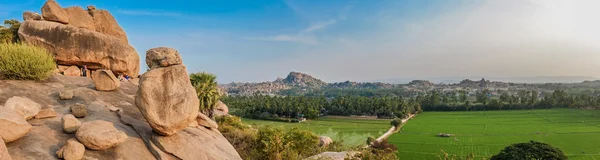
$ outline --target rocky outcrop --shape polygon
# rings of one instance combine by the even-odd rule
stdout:
[[[139,87],[135,99],[135,103],[150,125],[156,132],[162,135],[172,135],[188,126],[198,115],[198,109],[199,103],[195,89],[192,86],[185,66],[180,65],[166,67],[153,69],[145,73],[141,76]]]
[[[120,82],[112,72],[113,71],[107,70],[96,70],[92,75],[92,79],[94,83],[96,89],[100,91],[112,91],[118,89],[120,85]]]
[[[9,108],[15,111],[20,115],[27,120],[30,119],[34,118],[34,116],[38,114],[38,113],[41,109],[41,105],[27,98],[16,96],[13,97],[9,99],[8,99],[4,105],[4,107]]]
[[[154,48],[147,51],[146,54],[146,63],[148,67],[148,68],[152,69],[160,67],[165,67],[173,65],[177,65],[182,64],[182,60],[177,50],[171,48],[163,47],[157,47],[159,48]]]
[[[79,160],[83,158],[85,151],[85,146],[77,141],[77,139],[73,138],[72,138],[67,141],[67,142],[63,147],[56,152],[58,158],[61,158],[67,160]]]
[[[87,65],[87,68],[92,70],[101,69],[107,69],[112,71],[117,74],[123,74],[135,77],[139,74],[139,57],[134,48],[125,42],[114,37],[97,32],[68,25],[45,21],[25,21],[21,26],[18,32],[21,41],[31,45],[46,48],[51,53],[53,53],[58,64],[63,65],[75,65],[80,66]]]
[[[185,155],[198,156],[190,159],[202,160],[217,159],[237,160],[241,159],[231,144],[216,130],[203,127],[189,127],[169,137],[165,137],[157,135],[134,104],[134,97],[139,87],[129,83],[122,83],[118,91],[112,92],[104,92],[93,89],[93,83],[91,79],[82,77],[72,77],[61,75],[52,75],[48,80],[40,82],[30,81],[12,81],[0,80],[0,101],[4,101],[13,96],[26,96],[41,104],[53,106],[58,115],[67,115],[71,112],[69,106],[76,103],[87,104],[89,114],[81,120],[86,122],[101,120],[113,123],[115,128],[127,134],[129,138],[124,142],[115,147],[104,150],[85,150],[84,159],[121,159],[125,160],[142,159],[177,159],[174,155],[191,158]],[[60,116],[55,118],[35,119],[29,121],[34,127],[23,137],[15,141],[6,144],[8,151],[13,158],[24,159],[58,159],[56,153],[68,140],[76,135],[65,133]],[[70,100],[59,100],[56,93],[71,88],[76,96]],[[161,145],[165,150],[160,149],[157,144]],[[160,141],[153,142],[153,138]],[[167,152],[173,152],[173,155]]]
[[[5,143],[1,137],[0,139],[0,160],[12,160],[12,159],[9,153],[8,154],[8,149],[6,148]]]
[[[32,127],[23,117],[13,110],[9,108],[3,107],[1,108],[0,109],[0,126],[3,126],[0,130],[0,136],[6,143],[14,141],[23,137],[30,131]]]
[[[88,5],[88,11],[93,18],[95,30],[98,32],[115,37],[125,43],[129,43],[128,42],[127,36],[124,30],[120,27],[115,19],[108,11],[104,10],[96,10],[95,7],[91,8]]]
[[[42,16],[37,13],[27,11],[23,13],[23,19],[24,21],[31,20],[42,20]]]
[[[69,24],[69,17],[67,12],[54,0],[49,0],[41,7],[42,15],[43,19],[49,21],[57,22],[65,24]]]
[[[74,133],[80,128],[81,124],[81,123],[76,117],[71,114],[68,114],[62,117],[62,127],[65,133]]]
[[[77,104],[71,105],[70,110],[71,110],[71,114],[76,117],[78,118],[82,118],[86,116],[87,116],[88,113],[87,108],[85,105],[78,103]]]
[[[87,148],[94,150],[104,150],[118,145],[126,141],[128,137],[124,132],[120,131],[114,127],[113,123],[105,121],[99,120],[83,123],[76,133],[77,139]]]
[[[229,115],[228,113],[229,111],[227,105],[226,105],[221,101],[220,100],[215,104],[214,111],[214,115],[217,116],[222,116]]]
[[[292,85],[294,86],[307,87],[316,88],[327,85],[327,83],[310,75],[304,73],[296,72],[292,72],[284,79],[279,79],[279,81],[276,80],[275,82],[279,82]]]
[[[48,108],[40,110],[40,112],[38,112],[38,113],[35,117],[36,119],[40,119],[56,117],[57,115],[57,114],[54,110],[53,108]]]

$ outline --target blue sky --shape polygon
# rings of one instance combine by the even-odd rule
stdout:
[[[515,76],[597,76],[600,72],[600,32],[596,31],[600,26],[594,19],[599,12],[588,6],[598,6],[594,0],[575,0],[571,1],[549,0],[383,0],[230,0],[211,1],[205,0],[192,1],[174,0],[167,1],[145,0],[57,0],[62,7],[94,5],[98,8],[109,10],[127,33],[130,41],[144,61],[145,51],[153,47],[166,46],[179,50],[190,72],[206,71],[217,75],[220,83],[236,81],[248,81],[255,82],[271,80],[284,76],[291,71],[305,72],[328,81],[366,81],[404,77]],[[43,0],[2,1],[0,3],[0,19],[20,18],[23,11],[40,11]],[[145,71],[146,64],[140,64]]]

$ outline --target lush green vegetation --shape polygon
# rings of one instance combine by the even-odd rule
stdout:
[[[331,138],[335,141],[339,141],[343,140],[343,143],[348,146],[364,145],[368,137],[378,137],[387,131],[390,127],[390,120],[372,119],[352,119],[348,117],[333,117],[329,116],[300,123],[295,123],[279,122],[266,120],[262,120],[243,118],[242,121],[246,124],[248,124],[254,127],[260,128],[268,126],[278,128],[282,128],[285,130],[291,130],[292,128],[296,128],[309,131],[321,136],[327,136]]]
[[[508,146],[498,153],[490,158],[492,160],[508,160],[506,159],[515,160],[525,160],[538,159],[545,160],[549,159],[556,160],[564,160],[568,159],[566,155],[559,149],[551,146],[551,145],[539,142],[531,141],[526,143],[519,143]]]
[[[488,158],[498,153],[505,147],[511,144],[526,142],[532,140],[549,144],[562,150],[571,159],[600,159],[600,139],[596,138],[600,136],[600,110],[566,109],[541,109],[537,110],[486,111],[432,112],[423,112],[402,127],[402,131],[389,137],[389,142],[398,146],[398,156],[404,159],[437,159],[441,149],[451,155],[463,156],[473,154],[475,159]],[[454,134],[454,137],[437,137],[438,133]]]
[[[45,49],[27,45],[15,43],[0,43],[0,78],[4,79],[25,80],[43,80],[48,78],[56,68],[56,64],[52,55],[45,50]]]
[[[274,120],[279,119],[302,118],[315,119],[322,115],[340,115],[344,116],[357,115],[376,116],[379,118],[403,118],[411,114],[421,111],[419,104],[413,100],[408,100],[398,97],[360,97],[356,96],[346,97],[339,97],[328,100],[324,97],[290,96],[285,97],[275,96],[266,96],[257,95],[249,97],[227,97],[222,100],[231,108],[236,108],[235,114],[245,117],[257,119],[263,119]]]
[[[200,104],[199,108],[201,112],[210,117],[213,117],[213,113],[214,107],[218,100],[220,96],[218,90],[218,86],[216,80],[216,76],[209,73],[201,72],[199,73],[194,73],[190,75],[190,80],[192,84],[196,90],[197,94]]]
[[[4,20],[4,25],[0,25],[0,43],[19,43],[18,30],[21,24],[18,20],[12,19],[10,20]]]

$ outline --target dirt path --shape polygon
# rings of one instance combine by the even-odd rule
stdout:
[[[377,137],[376,141],[380,142],[384,139],[386,139],[390,136],[396,131],[397,131],[397,128],[394,126],[392,126],[387,132],[378,138]],[[401,124],[398,126],[400,127],[404,124],[410,119],[414,117],[417,114],[410,114],[412,115],[408,115],[410,116],[401,120]]]

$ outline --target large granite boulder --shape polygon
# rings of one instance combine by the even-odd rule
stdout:
[[[76,66],[71,66],[69,67],[65,70],[63,72],[64,75],[68,76],[72,76],[76,77],[81,76],[81,70]]]
[[[162,135],[172,135],[188,126],[191,122],[195,120],[198,115],[198,111],[199,101],[195,90],[192,86],[185,66],[181,65],[176,65],[167,67],[154,69],[147,72],[141,76],[139,87],[135,99],[135,103],[145,118],[155,131]]]
[[[118,89],[120,85],[120,82],[113,73],[112,71],[108,70],[96,70],[92,75],[92,79],[94,83],[96,89],[100,91],[112,91]]]
[[[67,12],[54,0],[49,0],[41,7],[42,15],[43,19],[49,21],[57,22],[65,24],[69,24],[69,17]]]
[[[217,159],[230,160],[242,160],[232,145],[215,129],[207,129],[202,127],[196,128],[192,128],[190,127],[181,132],[172,136],[160,136],[156,137],[158,142],[164,147],[166,151],[171,153],[181,159],[213,160]]]
[[[112,71],[117,74],[124,74],[133,77],[137,77],[139,73],[139,57],[134,48],[121,39],[109,35],[86,29],[82,29],[78,27],[69,25],[65,25],[58,23],[46,21],[26,21],[21,24],[18,32],[21,41],[28,44],[44,48],[53,53],[58,64],[63,65],[76,65],[80,66],[87,65],[87,68],[94,70],[99,69],[107,69]]]
[[[85,151],[85,146],[77,141],[77,139],[73,138],[72,138],[67,141],[67,142],[63,147],[56,152],[58,158],[62,158],[66,160],[79,160],[83,158]]]
[[[42,20],[42,16],[37,13],[27,11],[23,13],[23,19],[24,21],[31,20]]]
[[[146,63],[148,67],[148,68],[152,69],[160,67],[165,67],[173,65],[177,65],[182,64],[182,60],[178,51],[174,49],[165,47],[157,47],[159,48],[154,48],[147,51],[146,54]]]
[[[63,9],[67,12],[69,19],[69,25],[90,30],[95,31],[95,27],[93,18],[91,16],[87,11],[82,8],[78,6],[73,6],[75,7],[70,7]]]
[[[88,10],[89,14],[93,17],[94,25],[96,31],[104,34],[112,36],[123,41],[123,43],[128,43],[128,41],[127,36],[125,32],[118,24],[114,17],[108,11],[104,10],[96,10],[95,7],[91,8],[88,5]]]
[[[38,113],[41,109],[41,105],[36,102],[24,97],[14,96],[13,96],[5,102],[4,107],[9,108],[15,111],[20,115],[27,120],[34,118]]]
[[[120,131],[114,127],[113,123],[101,120],[94,121],[83,123],[76,133],[77,139],[86,147],[93,150],[104,150],[118,145],[126,141],[129,137],[124,132]]]
[[[15,111],[9,108],[3,107],[1,108],[0,109],[0,136],[6,143],[14,141],[22,137],[23,137],[31,130],[32,126],[20,115]]]

